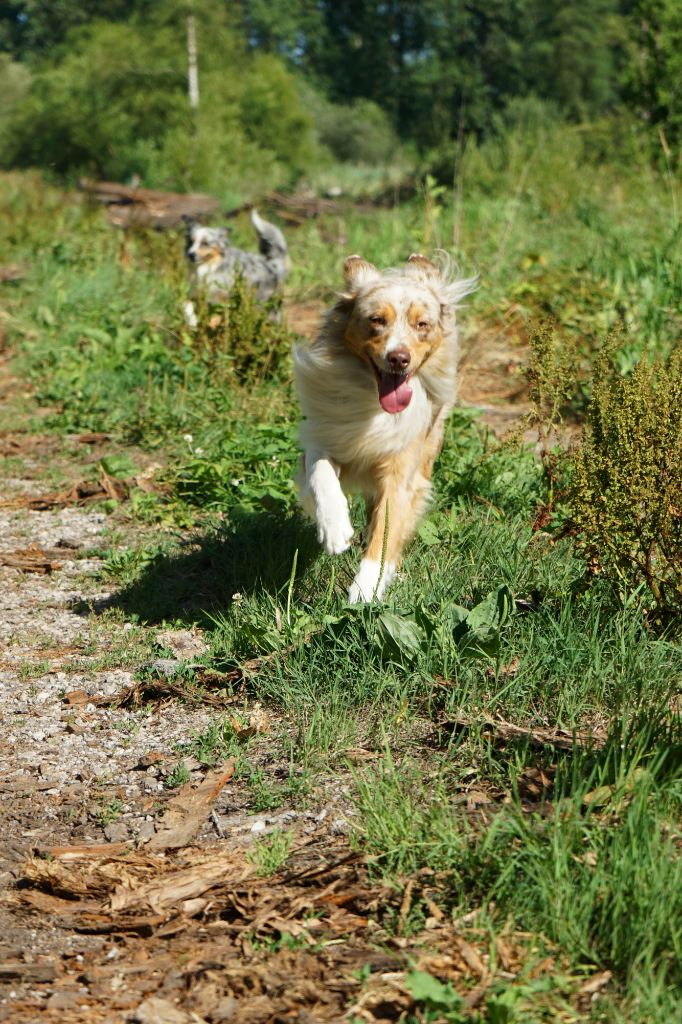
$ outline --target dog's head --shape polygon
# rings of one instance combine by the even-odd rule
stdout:
[[[217,228],[205,227],[192,222],[187,222],[186,255],[189,260],[196,264],[203,264],[222,259],[230,244],[229,239],[229,233],[227,228]]]
[[[454,331],[454,311],[458,303],[475,285],[474,280],[450,282],[434,264],[419,254],[412,254],[404,267],[382,272],[358,256],[350,256],[344,263],[344,273],[347,290],[339,305],[346,317],[343,340],[353,354],[369,367],[376,380],[379,402],[384,411],[395,414],[405,411],[412,398],[411,380],[437,352]]]

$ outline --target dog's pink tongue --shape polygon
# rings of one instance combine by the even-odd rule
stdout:
[[[412,391],[407,377],[390,374],[381,374],[378,381],[379,395],[379,400],[382,408],[388,413],[395,414],[402,412],[410,403],[412,396]]]

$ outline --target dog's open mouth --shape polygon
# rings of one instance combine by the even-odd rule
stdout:
[[[407,408],[411,401],[413,392],[410,386],[411,373],[397,374],[381,371],[372,363],[377,380],[379,399],[382,409],[388,413],[395,414],[402,412]]]

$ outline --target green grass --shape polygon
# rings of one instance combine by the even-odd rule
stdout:
[[[285,865],[289,855],[294,837],[293,833],[275,829],[268,837],[256,842],[247,853],[247,858],[256,868],[257,874],[266,877],[270,876],[281,870]]]
[[[128,620],[136,624],[97,656],[100,667],[143,662],[152,646],[144,635],[158,624],[201,625],[210,649],[205,663],[220,673],[245,663],[244,712],[257,700],[273,712],[272,734],[243,739],[228,713],[188,740],[182,749],[209,766],[233,756],[248,810],[255,812],[311,801],[331,785],[374,873],[396,886],[420,869],[435,872],[434,897],[448,916],[476,912],[493,935],[508,925],[536,936],[538,949],[555,943],[570,970],[611,970],[613,985],[590,1013],[593,1021],[666,1023],[675,1017],[682,959],[680,834],[682,649],[672,633],[653,633],[636,593],[616,594],[608,579],[590,577],[570,538],[533,530],[538,507],[548,500],[548,480],[529,450],[496,442],[467,411],[453,414],[436,474],[434,505],[383,607],[349,609],[344,596],[360,551],[332,559],[320,554],[313,529],[297,510],[293,485],[297,413],[286,357],[273,368],[258,347],[253,319],[239,354],[206,329],[194,340],[181,325],[180,303],[185,290],[181,237],[138,232],[125,243],[96,214],[28,177],[7,176],[0,185],[6,259],[26,265],[25,280],[2,285],[0,306],[20,371],[30,380],[42,410],[40,431],[102,430],[154,452],[163,465],[164,494],[137,492],[119,509],[102,576],[120,588],[101,630]],[[618,360],[624,374],[641,354],[669,351],[682,327],[682,235],[670,216],[669,185],[637,161],[628,169],[589,162],[579,137],[567,130],[532,142],[510,138],[505,153],[485,146],[466,155],[461,203],[436,190],[394,209],[354,210],[289,231],[293,267],[288,298],[327,300],[338,285],[341,258],[355,250],[385,266],[438,243],[453,251],[465,271],[482,270],[482,285],[463,314],[464,333],[511,331],[521,345],[540,316],[552,316],[560,342],[571,346],[587,391],[594,349],[613,328],[620,332]],[[524,728],[596,734],[599,743],[574,742],[572,750],[496,734],[492,719]],[[257,846],[257,869],[268,874],[284,865],[292,840],[283,834]],[[524,1020],[542,1020],[542,993],[529,992]],[[527,784],[541,770],[548,784],[535,794]],[[291,342],[284,329],[271,328],[273,345]],[[249,228],[240,218],[235,240],[249,244]],[[167,784],[186,782],[181,761]],[[247,387],[235,369],[237,356],[250,375]],[[416,901],[414,927],[428,914]],[[124,540],[140,524],[140,540]]]

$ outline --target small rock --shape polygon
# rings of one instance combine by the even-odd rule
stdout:
[[[73,735],[84,735],[87,731],[87,727],[82,724],[78,722],[67,722],[66,727],[66,732]]]
[[[155,834],[156,830],[153,821],[144,820],[139,826],[137,830],[136,837],[138,841],[145,841],[152,838]]]
[[[263,819],[259,819],[252,824],[251,829],[251,833],[258,833],[264,831],[266,828],[266,823]]]
[[[123,821],[118,821],[111,823],[104,828],[104,832],[106,839],[110,842],[121,842],[127,840],[129,836],[129,833],[127,823]]]
[[[239,1008],[239,1004],[238,1000],[231,996],[225,996],[219,1000],[215,1007],[210,1011],[209,1018],[212,1024],[222,1024],[230,1021],[237,1020],[237,1013]]]
[[[163,791],[164,787],[163,783],[158,781],[154,778],[145,777],[142,782],[142,792],[150,794],[157,793]]]
[[[136,767],[140,769],[146,769],[163,761],[166,759],[166,755],[159,751],[153,751],[143,755],[137,763]]]
[[[183,661],[190,660],[206,653],[208,647],[203,640],[196,632],[189,630],[165,630],[158,633],[156,638],[159,645],[172,651],[175,657]]]
[[[47,999],[46,1008],[49,1010],[72,1010],[79,1006],[82,1000],[78,992],[68,990],[57,990]]]
[[[159,676],[167,678],[172,678],[180,672],[186,664],[178,659],[166,658],[159,658],[146,663],[143,668]]]
[[[133,1020],[141,1024],[190,1024],[193,1018],[183,1010],[175,1006],[167,1000],[159,997],[149,997],[136,1009]]]

